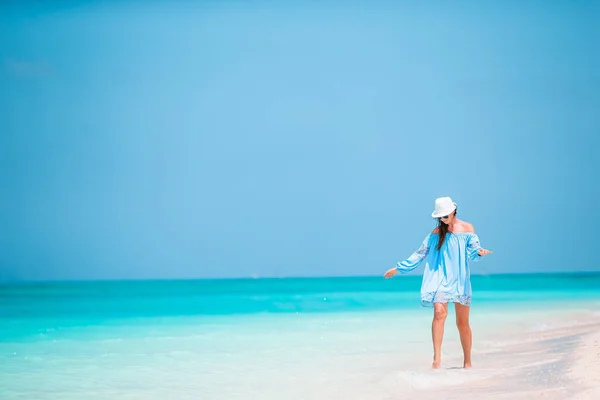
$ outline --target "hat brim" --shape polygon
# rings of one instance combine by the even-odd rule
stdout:
[[[449,210],[445,210],[435,211],[432,213],[432,218],[439,218],[450,214],[456,210],[457,208],[457,204],[455,203],[453,203],[453,208]]]

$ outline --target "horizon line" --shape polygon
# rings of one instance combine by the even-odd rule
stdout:
[[[351,275],[323,276],[274,276],[254,277],[250,276],[238,277],[224,277],[204,278],[200,277],[176,278],[103,278],[81,279],[14,279],[0,280],[0,286],[11,284],[49,284],[69,283],[67,284],[80,283],[109,282],[148,282],[171,281],[211,281],[278,280],[302,280],[337,279],[375,278],[384,279],[383,275]],[[489,277],[508,276],[528,276],[551,275],[600,275],[600,270],[579,270],[577,271],[566,271],[514,272],[476,273],[470,275],[472,276],[485,276]],[[403,277],[422,277],[422,274],[408,274]]]

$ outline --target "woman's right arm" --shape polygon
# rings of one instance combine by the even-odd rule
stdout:
[[[427,235],[418,250],[417,250],[407,259],[396,264],[396,267],[389,270],[384,274],[385,278],[389,278],[393,276],[398,272],[403,273],[407,273],[417,268],[423,261],[427,256],[430,250],[429,243],[430,235]]]

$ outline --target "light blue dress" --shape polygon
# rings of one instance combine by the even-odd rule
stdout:
[[[421,304],[425,307],[433,307],[433,303],[440,303],[457,302],[464,305],[469,306],[471,302],[470,262],[482,259],[477,252],[482,248],[477,235],[473,232],[459,232],[453,233],[449,232],[441,249],[437,250],[439,235],[432,233],[427,236],[418,250],[413,253],[408,259],[397,263],[397,268],[402,274],[412,271],[425,261],[425,268],[421,290]]]

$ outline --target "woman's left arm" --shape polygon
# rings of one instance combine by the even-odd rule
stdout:
[[[492,252],[488,250],[481,247],[478,235],[474,233],[470,236],[467,245],[467,250],[468,258],[472,261],[479,261],[484,255],[492,254]]]

